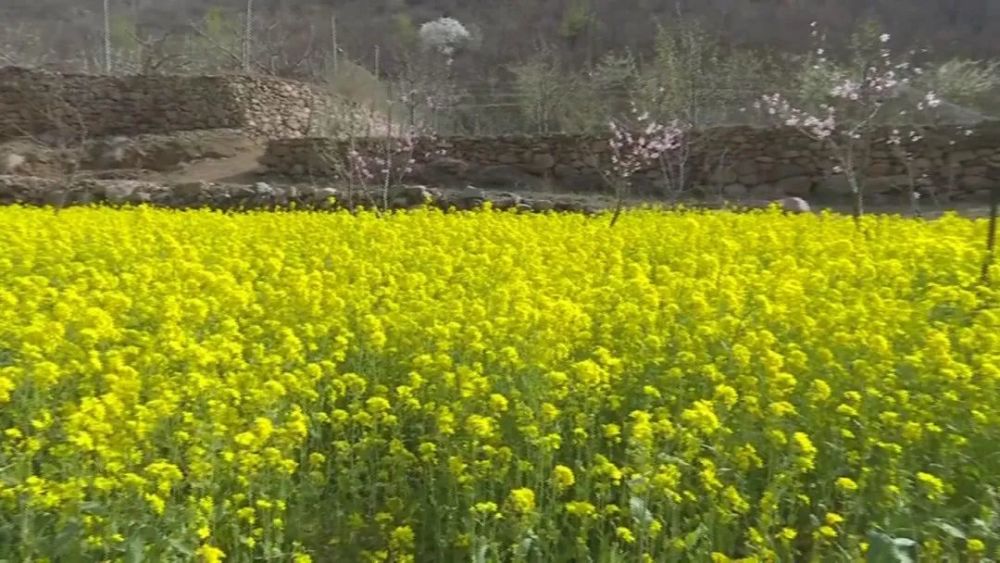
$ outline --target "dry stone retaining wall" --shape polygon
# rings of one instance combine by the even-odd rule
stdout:
[[[330,210],[361,207],[370,208],[381,205],[381,193],[343,192],[334,188],[305,184],[272,186],[262,181],[251,185],[199,182],[164,183],[138,180],[96,178],[78,178],[72,181],[0,174],[0,205],[14,204],[44,206],[59,208],[94,204],[115,206],[142,205],[177,209],[206,208],[222,210],[283,209],[309,209]],[[557,195],[551,198],[527,198],[508,192],[490,192],[475,189],[441,190],[419,186],[399,186],[390,190],[388,202],[389,209],[408,209],[430,206],[445,210],[470,210],[480,208],[488,201],[494,209],[524,211],[562,211],[594,214],[611,204],[607,198],[566,195]],[[765,207],[770,202],[758,202],[756,207]]]
[[[836,174],[827,148],[788,128],[727,127],[695,133],[689,137],[690,156],[684,161],[687,193],[699,196],[720,196],[732,200],[772,199],[790,196],[829,200],[848,197],[850,191],[844,176]],[[607,139],[599,136],[555,135],[482,138],[418,138],[415,151],[417,165],[412,180],[433,184],[472,184],[483,187],[598,191],[606,188],[599,171],[610,159]],[[911,185],[942,200],[982,199],[1000,179],[1000,123],[986,123],[971,129],[956,127],[922,128],[922,139],[907,147],[912,157],[903,159],[883,141],[888,131],[881,132],[867,165],[863,166],[870,198],[876,201],[909,194]],[[352,146],[363,154],[380,154],[378,139],[363,139],[350,142],[323,138],[273,139],[261,161],[271,172],[296,177],[336,175],[344,169],[345,155]],[[667,184],[662,169],[641,172],[635,180],[637,190],[649,193],[663,192]]]
[[[2,67],[0,71],[0,140],[24,136],[49,137],[69,141],[95,137],[208,129],[240,129],[253,136],[267,138],[296,138],[308,133],[314,112],[319,111],[319,98],[307,85],[282,80],[242,76],[114,76],[55,73],[16,67]]]

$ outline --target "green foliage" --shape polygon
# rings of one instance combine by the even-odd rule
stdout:
[[[873,532],[869,534],[870,542],[870,546],[866,558],[867,563],[912,563],[916,560],[911,554],[917,543],[909,538],[895,538],[881,532]]]
[[[1000,103],[996,100],[1000,92],[1000,60],[978,60],[962,58],[953,58],[942,62],[931,65],[918,82],[923,89],[934,91],[945,100],[983,110],[1000,110]]]
[[[581,35],[594,24],[595,18],[590,0],[572,0],[566,8],[559,26],[559,34],[564,38],[572,41]]]
[[[394,34],[400,45],[407,49],[414,49],[418,46],[419,38],[417,28],[413,22],[412,18],[409,14],[400,12],[392,16]]]
[[[568,81],[562,72],[559,62],[550,48],[543,47],[539,52],[523,62],[508,68],[514,76],[514,89],[516,93],[520,112],[525,124],[530,130],[541,133],[549,132],[558,127],[557,111],[564,102],[562,97],[568,90]]]
[[[203,25],[205,33],[213,38],[223,41],[240,38],[242,31],[238,21],[237,21],[220,8],[215,7],[208,10],[203,18]]]
[[[560,121],[563,129],[573,131],[605,131],[610,117],[626,110],[638,84],[639,70],[636,60],[630,53],[619,55],[609,53],[602,57],[593,68],[580,75],[570,77],[571,85],[567,90],[564,107],[560,115]]]
[[[644,62],[629,52],[622,54],[607,53],[583,72],[567,72],[553,50],[544,49],[528,60],[512,67],[521,114],[529,130],[541,132],[552,130],[585,131],[603,130],[609,118],[627,110],[631,104],[649,111],[660,121],[678,120],[696,126],[730,121],[736,118],[740,108],[758,97],[772,74],[768,59],[756,51],[724,48],[706,28],[695,22],[683,23],[661,27],[652,57]]]
[[[726,120],[738,107],[759,96],[765,83],[766,62],[762,56],[752,51],[724,49],[716,37],[697,21],[683,21],[679,23],[661,27],[656,39],[653,61],[643,69],[637,94],[641,106],[653,111],[660,119],[677,119],[697,126]]]
[[[110,18],[110,29],[111,43],[116,50],[131,52],[138,50],[140,46],[135,33],[135,22],[129,17],[119,14],[113,14]]]
[[[851,74],[862,75],[878,59],[883,45],[882,36],[886,33],[881,23],[873,19],[867,19],[862,21],[852,33],[849,40],[849,57],[848,61]]]

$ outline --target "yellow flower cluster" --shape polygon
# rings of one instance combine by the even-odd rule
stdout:
[[[606,221],[574,215],[416,211],[388,215],[294,212],[236,214],[80,208],[62,210],[0,208],[0,560],[405,561],[786,561],[863,559],[872,531],[904,534],[942,559],[995,557],[998,544],[1000,397],[1000,291],[979,282],[985,223],[950,216],[931,222],[867,216],[860,227],[839,216],[633,211],[611,230]]]

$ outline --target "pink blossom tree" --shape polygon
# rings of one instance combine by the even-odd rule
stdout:
[[[889,100],[900,99],[901,93],[921,71],[908,61],[894,62],[888,44],[891,36],[882,33],[877,39],[877,46],[869,56],[860,58],[854,71],[840,69],[830,64],[814,21],[812,33],[820,42],[812,62],[813,69],[824,69],[832,74],[832,84],[815,109],[804,109],[804,104],[797,104],[784,95],[777,93],[763,96],[757,106],[782,124],[797,129],[810,139],[822,143],[829,148],[834,165],[833,171],[844,175],[852,194],[853,212],[857,219],[864,213],[864,170],[867,164],[866,157],[874,140],[872,133],[875,127],[880,124]],[[919,110],[940,105],[940,100],[934,92],[928,92],[915,109]],[[897,134],[888,141],[900,140]],[[907,110],[901,110],[901,118]]]
[[[615,206],[610,226],[615,226],[623,210],[625,198],[632,185],[633,178],[637,173],[648,170],[662,164],[669,155],[681,148],[685,130],[676,122],[669,124],[662,124],[651,118],[648,112],[639,113],[635,111],[636,116],[632,123],[611,119],[609,123],[611,136],[609,140],[610,154],[610,168],[601,173],[615,193]]]

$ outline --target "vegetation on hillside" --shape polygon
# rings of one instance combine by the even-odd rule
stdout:
[[[1000,112],[997,63],[1000,15],[988,0],[920,1],[884,0],[873,7],[867,2],[733,2],[567,0],[562,2],[520,0],[514,7],[505,3],[425,1],[342,1],[329,5],[307,0],[278,3],[267,0],[179,0],[151,3],[140,0],[108,0],[107,27],[99,2],[88,8],[62,0],[10,1],[0,8],[5,24],[0,32],[0,63],[115,72],[254,72],[304,80],[325,85],[334,93],[400,120],[420,121],[442,132],[487,133],[588,130],[606,123],[608,117],[633,102],[690,123],[743,122],[754,119],[743,111],[764,92],[800,92],[826,84],[837,69],[815,64],[810,22],[817,21],[827,38],[827,60],[839,65],[853,65],[859,33],[877,25],[880,33],[890,33],[895,52],[917,51],[927,75],[923,86],[939,93],[959,111],[994,115]],[[445,52],[425,32],[438,22],[453,22],[461,32]]]

